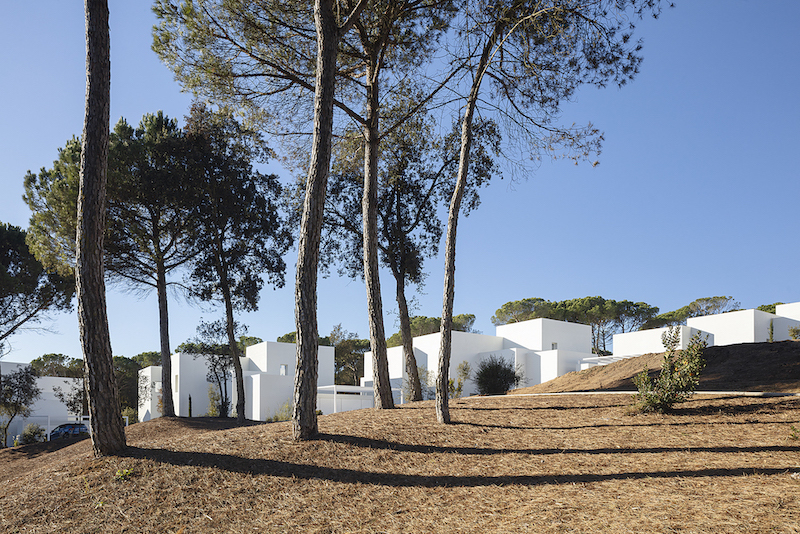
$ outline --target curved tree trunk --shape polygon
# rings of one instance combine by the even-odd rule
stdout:
[[[396,292],[400,322],[400,329],[404,352],[407,377],[410,386],[411,396],[410,401],[419,401],[423,400],[418,369],[413,347],[413,339],[407,302],[405,295],[405,285],[403,281],[404,277],[403,273],[397,273],[396,276],[397,287]]]
[[[298,250],[295,293],[296,349],[293,414],[293,439],[298,440],[312,439],[318,432],[316,409],[318,366],[317,281],[320,243],[328,174],[330,165],[338,31],[332,0],[315,0],[315,22],[317,33],[317,64],[315,98],[315,117],[310,167],[307,179]]]
[[[171,378],[171,354],[169,338],[168,313],[167,292],[166,273],[163,261],[159,261],[156,267],[157,273],[157,290],[159,313],[160,343],[162,374],[162,416],[169,417],[175,416],[173,397],[173,390]]]
[[[388,368],[386,337],[384,327],[379,275],[378,240],[377,222],[378,158],[379,98],[377,72],[377,52],[373,51],[367,70],[367,121],[364,127],[365,144],[364,185],[362,201],[364,273],[366,287],[370,330],[370,339],[373,356],[373,383],[375,407],[379,409],[390,409],[394,407]]]
[[[451,352],[453,307],[455,280],[455,261],[457,226],[461,203],[467,180],[472,139],[472,122],[483,76],[487,68],[490,56],[498,35],[502,30],[502,24],[498,23],[483,50],[468,99],[462,123],[461,144],[457,181],[451,200],[448,217],[448,224],[446,237],[443,309],[440,329],[441,339],[436,384],[436,408],[437,420],[441,423],[450,423],[449,402],[449,371]]]
[[[237,391],[236,405],[237,423],[241,425],[245,420],[245,394],[242,368],[238,346],[235,334],[235,321],[233,311],[233,307],[230,292],[230,288],[225,280],[222,287],[226,311],[226,328],[231,352]],[[228,414],[219,414],[223,416]]]
[[[125,448],[126,443],[113,364],[106,308],[103,255],[109,134],[110,96],[110,45],[107,0],[86,0],[87,90],[80,170],[80,184],[78,204],[76,271],[79,329],[85,364],[85,381],[89,404],[92,443],[95,456],[114,454]]]

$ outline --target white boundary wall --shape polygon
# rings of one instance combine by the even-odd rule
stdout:
[[[631,357],[651,353],[658,353],[666,351],[662,341],[662,336],[669,328],[654,329],[630,332],[613,335],[613,346],[614,350],[613,355],[616,357]],[[679,325],[680,333],[680,340],[677,348],[682,350],[686,348],[692,336],[701,330],[689,326]],[[705,332],[707,336],[708,345],[711,346],[715,344],[715,335]]]
[[[686,322],[688,326],[710,333],[714,335],[714,345],[721,346],[743,343],[766,342],[769,338],[769,329],[770,321],[777,319],[776,315],[753,309],[727,312],[720,314],[689,318]],[[774,340],[778,341],[782,339],[775,335]],[[788,330],[786,335],[783,339],[788,339]]]

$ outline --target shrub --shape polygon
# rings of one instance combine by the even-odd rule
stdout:
[[[680,329],[676,326],[668,329],[662,336],[662,341],[666,349],[662,363],[662,367],[657,377],[652,380],[646,368],[633,379],[638,391],[636,398],[635,407],[642,412],[664,412],[670,410],[675,403],[683,402],[693,394],[699,382],[700,373],[705,366],[705,361],[702,354],[707,345],[707,340],[698,332],[691,338],[687,348],[681,351],[676,350],[680,337]]]
[[[426,367],[422,365],[418,365],[418,374],[420,382],[422,396],[422,400],[430,400],[435,399],[435,379],[433,373],[428,371]],[[413,393],[411,384],[407,377],[403,379],[403,396],[407,403],[413,396]]]
[[[514,366],[513,363],[507,361],[503,358],[495,355],[491,355],[479,362],[474,379],[480,395],[490,395],[503,394],[514,387],[521,383],[523,377]]]
[[[792,340],[800,340],[800,326],[795,326],[797,327],[789,327],[789,334]]]
[[[450,378],[448,386],[450,399],[460,398],[463,392],[463,387],[465,383],[471,379],[471,367],[468,362],[464,361],[457,368],[456,379]]]
[[[24,445],[34,443],[46,441],[46,433],[44,428],[37,424],[32,423],[27,425],[26,425],[20,437],[20,444]]]
[[[293,402],[291,398],[290,398],[281,406],[271,418],[267,418],[265,422],[273,422],[288,421],[292,419],[293,406]]]
[[[128,418],[128,424],[134,424],[138,422],[138,412],[135,408],[128,406],[122,409],[121,415],[124,417],[127,416]]]

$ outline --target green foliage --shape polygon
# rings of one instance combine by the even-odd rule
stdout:
[[[211,383],[208,387],[208,400],[209,402],[207,415],[210,417],[219,417],[221,412],[220,411],[222,404],[222,398],[218,385]]]
[[[412,316],[410,317],[412,337],[416,337],[440,332],[441,324],[441,317]],[[453,325],[452,330],[466,332],[475,332],[473,326],[476,319],[475,314],[461,314],[453,316]],[[402,346],[402,337],[401,332],[396,332],[387,339],[387,347]]]
[[[425,366],[420,365],[418,368],[418,372],[422,395],[422,400],[430,400],[435,399],[435,378],[433,373],[429,371]],[[413,398],[413,394],[412,385],[407,378],[403,378],[403,398],[407,401]]]
[[[24,445],[46,441],[46,432],[44,428],[35,423],[31,423],[26,425],[20,437],[20,444]]]
[[[795,441],[797,441],[800,437],[800,430],[793,425],[790,425],[790,430],[789,439]]]
[[[50,353],[34,359],[30,363],[39,376],[78,378],[82,378],[84,374],[84,361],[80,359],[71,358],[63,354]]]
[[[740,304],[730,296],[717,296],[713,297],[707,297],[698,299],[689,304],[691,317],[696,317],[723,313],[740,309]]]
[[[288,421],[292,419],[293,403],[291,397],[279,408],[271,418],[267,418],[265,422],[275,422]]]
[[[640,328],[658,314],[658,308],[643,302],[617,301],[595,296],[553,302],[538,298],[531,298],[506,303],[497,310],[492,318],[494,324],[499,325],[539,318],[545,318],[591,325],[592,330],[592,351],[597,354],[609,354],[607,347],[614,333],[632,331]]]
[[[699,331],[692,337],[686,349],[681,351],[676,351],[680,338],[680,328],[676,326],[668,329],[662,336],[662,341],[666,349],[659,374],[653,380],[646,369],[634,378],[634,383],[639,391],[635,398],[635,407],[642,412],[664,412],[670,410],[675,403],[683,402],[693,394],[699,382],[700,373],[705,366],[703,351],[708,344],[705,338]]]
[[[364,374],[364,355],[370,348],[370,341],[366,339],[359,339],[357,334],[348,332],[342,328],[341,324],[337,324],[327,338],[334,347],[335,355],[334,369],[335,371],[334,384],[359,385],[360,379]]]
[[[128,468],[126,469],[118,469],[115,474],[114,478],[118,481],[127,481],[133,476],[134,472],[134,468]]]
[[[295,331],[279,336],[276,340],[277,342],[290,343],[296,343],[297,341],[296,332]],[[334,346],[334,344],[331,340],[329,336],[319,336],[318,341],[319,345],[324,346]]]
[[[789,334],[792,340],[800,340],[800,326],[793,326],[795,327],[790,327],[788,328]]]
[[[778,305],[785,304],[782,302],[776,302],[776,303],[761,305],[757,307],[758,310],[763,311],[769,313],[776,314],[776,306]]]
[[[74,278],[51,273],[35,256],[27,242],[27,233],[16,226],[0,223],[0,357],[8,338],[24,325],[28,327],[42,320],[49,311],[65,311],[70,310],[75,287]]]
[[[127,422],[130,426],[130,424],[134,424],[138,422],[138,412],[136,408],[129,406],[127,406],[122,409],[121,414],[123,418],[127,416],[128,418]]]
[[[457,368],[455,379],[450,378],[448,384],[448,391],[450,399],[460,398],[462,395],[464,384],[471,379],[471,367],[468,362],[464,361]]]
[[[520,384],[524,378],[520,372],[515,368],[513,362],[510,362],[499,356],[493,354],[488,357],[480,361],[476,370],[474,380],[477,386],[479,394],[484,395],[501,395],[512,389]]]
[[[143,369],[150,366],[160,366],[162,362],[161,359],[161,353],[158,351],[150,351],[146,352],[143,352],[131,358]]]
[[[88,412],[88,403],[84,386],[84,380],[82,376],[78,383],[68,381],[64,380],[65,386],[69,387],[65,390],[58,386],[53,386],[53,392],[56,398],[67,407],[67,412],[75,416],[79,417]]]
[[[128,407],[132,408],[138,406],[138,372],[141,368],[139,364],[133,359],[122,356],[114,356],[112,360],[114,372],[118,386],[121,409]]]

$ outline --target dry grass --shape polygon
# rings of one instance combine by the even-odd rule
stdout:
[[[129,451],[122,455],[93,460],[87,440],[51,453],[24,447],[0,452],[0,528],[5,532],[169,532],[173,533],[248,532],[534,532],[538,533],[659,532],[800,532],[800,441],[792,438],[792,426],[800,429],[800,398],[697,397],[670,415],[628,415],[629,395],[571,395],[567,396],[478,398],[464,399],[452,404],[453,425],[437,425],[431,401],[388,411],[367,410],[322,416],[318,440],[299,443],[291,441],[289,422],[233,428],[218,420],[181,419],[157,420],[128,428]],[[118,481],[117,472],[132,469],[129,479]]]

